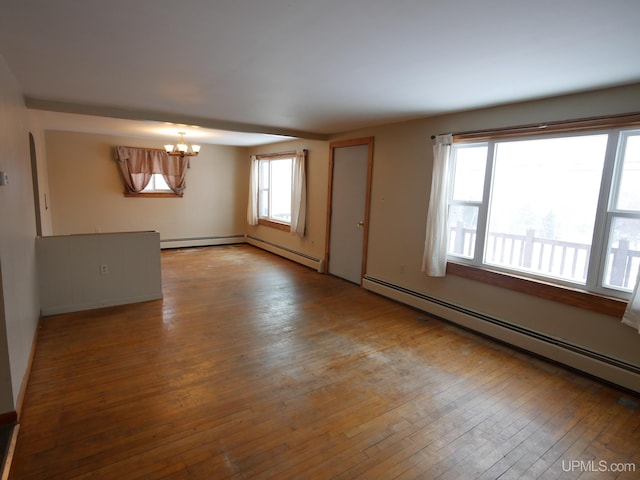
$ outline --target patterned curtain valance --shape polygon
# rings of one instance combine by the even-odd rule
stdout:
[[[166,182],[174,193],[182,193],[186,187],[185,180],[186,170],[190,164],[188,158],[170,156],[163,150],[121,146],[116,146],[116,157],[128,191],[132,193],[140,193],[148,184],[153,174],[162,174]]]

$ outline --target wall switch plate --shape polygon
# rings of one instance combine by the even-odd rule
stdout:
[[[7,173],[3,171],[0,171],[0,186],[7,186],[9,183],[9,178]]]

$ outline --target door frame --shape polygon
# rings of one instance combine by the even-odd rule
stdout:
[[[365,275],[366,269],[368,245],[369,225],[371,192],[373,161],[374,136],[330,142],[329,174],[326,219],[325,255],[324,257],[325,273],[329,273],[330,251],[331,217],[332,213],[333,177],[334,173],[335,149],[345,147],[364,145],[368,145],[367,171],[366,174],[366,184],[363,241],[363,247],[361,263],[360,285],[362,285],[362,279]]]
[[[42,218],[40,202],[40,195],[38,173],[38,169],[36,149],[35,140],[33,134],[29,132],[30,163],[31,166],[32,182],[35,212],[36,235],[40,237],[42,236]]]

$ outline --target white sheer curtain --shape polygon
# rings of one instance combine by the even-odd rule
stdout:
[[[632,327],[640,332],[640,296],[639,292],[640,280],[640,273],[636,282],[635,287],[626,309],[622,319],[622,323]]]
[[[448,214],[447,210],[450,168],[450,159],[452,135],[437,135],[433,149],[433,166],[430,198],[426,228],[425,246],[423,256],[422,271],[430,276],[439,277],[445,276],[446,270],[446,263],[448,232]]]
[[[247,221],[249,225],[258,225],[258,196],[259,166],[259,162],[256,156],[251,156],[250,176],[249,191],[247,214]]]
[[[292,182],[292,199],[291,224],[290,229],[291,235],[296,235],[303,237],[305,232],[306,212],[306,150],[297,150],[296,155],[293,161]]]

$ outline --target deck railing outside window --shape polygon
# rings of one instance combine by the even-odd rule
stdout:
[[[581,283],[585,283],[590,253],[590,245],[537,237],[534,230],[528,230],[526,235],[503,233],[489,233],[486,244],[484,262],[488,264],[535,273]],[[635,284],[640,260],[640,250],[631,249],[629,240],[620,240],[617,246],[609,249],[608,268],[606,281],[608,285],[630,291]],[[466,228],[461,222],[450,228],[449,245],[449,254],[462,257],[471,258],[476,239],[476,229]]]

